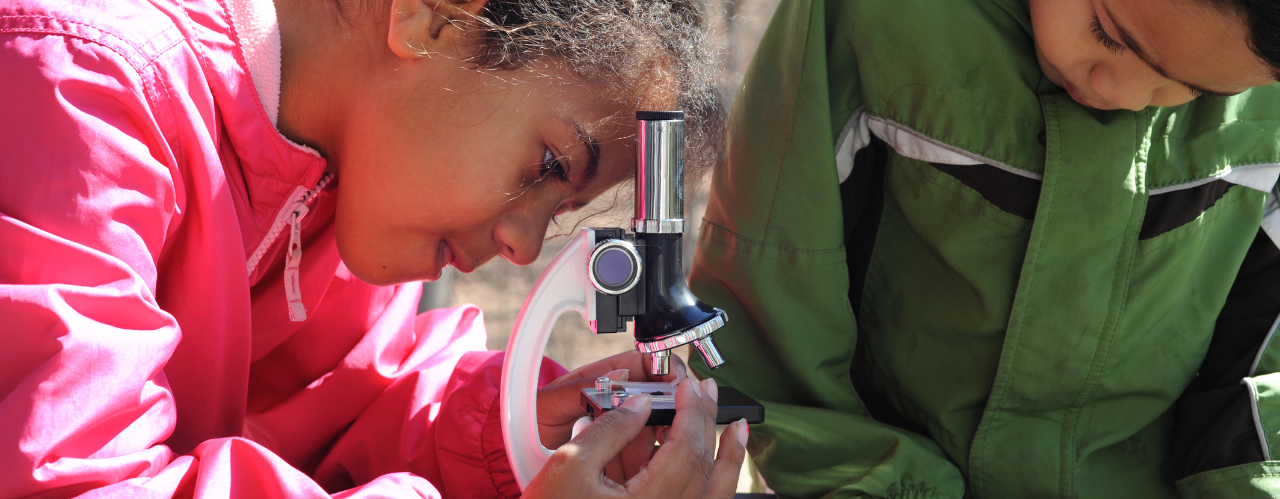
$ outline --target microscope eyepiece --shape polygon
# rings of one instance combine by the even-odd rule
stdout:
[[[684,227],[683,187],[685,130],[682,111],[637,111],[637,157],[635,211],[632,230],[638,233],[683,233]]]
[[[684,121],[684,115],[683,111],[636,111],[636,119],[639,121],[652,121],[675,120]]]

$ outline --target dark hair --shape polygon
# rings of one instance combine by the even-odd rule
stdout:
[[[626,98],[656,89],[674,91],[678,107],[686,114],[687,160],[691,179],[696,179],[714,161],[722,131],[724,111],[716,94],[715,80],[718,68],[709,44],[707,31],[697,0],[489,0],[480,19],[472,26],[463,27],[477,32],[479,47],[471,62],[479,69],[517,69],[535,62],[551,62],[565,65],[575,74],[589,82],[600,84],[619,97]]]
[[[1280,3],[1275,0],[1204,0],[1221,10],[1226,10],[1241,17],[1249,30],[1249,44],[1254,53],[1268,65],[1272,72],[1271,77],[1280,80]]]

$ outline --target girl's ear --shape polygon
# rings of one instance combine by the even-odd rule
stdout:
[[[465,42],[462,31],[454,22],[466,23],[481,16],[487,0],[391,0],[388,39],[389,48],[399,57],[407,59],[421,58],[436,53],[446,53],[446,49],[452,49],[456,52],[459,43]]]

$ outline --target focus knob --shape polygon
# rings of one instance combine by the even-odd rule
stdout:
[[[602,293],[613,295],[621,294],[630,290],[639,282],[642,269],[641,259],[633,244],[627,241],[618,239],[612,239],[598,245],[592,253],[589,259],[588,275],[594,287]]]

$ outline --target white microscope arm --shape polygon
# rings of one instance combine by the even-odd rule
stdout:
[[[519,487],[523,491],[536,474],[540,472],[552,453],[541,444],[538,428],[536,402],[538,374],[549,337],[559,316],[566,312],[575,311],[589,321],[594,320],[594,290],[587,276],[589,259],[595,246],[595,232],[585,227],[560,252],[539,277],[521,309],[508,343],[501,379],[501,424],[506,451]]]

